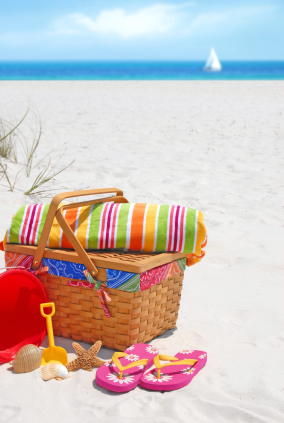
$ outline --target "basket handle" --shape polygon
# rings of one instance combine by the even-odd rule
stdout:
[[[108,202],[110,201],[124,203],[128,202],[123,196],[123,192],[116,188],[108,188],[104,189],[88,190],[67,192],[56,195],[53,199],[50,205],[41,236],[32,264],[32,269],[38,269],[42,260],[44,252],[51,229],[54,218],[56,216],[58,222],[73,247],[92,276],[96,275],[98,271],[79,242],[74,233],[63,216],[62,211],[66,209],[72,208],[103,202]],[[62,201],[67,198],[82,196],[103,194],[107,194],[110,193],[116,193],[116,196],[87,201],[68,204],[62,206],[58,209],[59,206]]]

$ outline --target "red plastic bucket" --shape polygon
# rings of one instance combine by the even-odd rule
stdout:
[[[21,347],[28,344],[32,344],[40,346],[46,334],[46,320],[41,316],[40,309],[40,304],[49,302],[47,294],[41,282],[32,274],[24,270],[9,270],[0,275],[0,362],[5,363],[14,359],[16,354]]]

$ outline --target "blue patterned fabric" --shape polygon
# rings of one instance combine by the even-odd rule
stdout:
[[[128,281],[132,278],[138,274],[134,273],[130,273],[122,271],[110,269],[106,269],[107,275],[107,287],[113,288],[115,289],[119,287],[121,285]]]
[[[72,279],[87,280],[87,279],[83,272],[86,270],[86,267],[82,264],[58,260],[43,258],[42,262],[44,266],[48,266],[48,273],[55,276],[64,277]],[[124,290],[129,290],[134,292],[138,292],[140,288],[140,275],[135,273],[130,273],[122,271],[110,269],[106,269],[107,277],[107,287],[116,289],[122,285],[124,285]]]
[[[58,260],[43,258],[42,260],[43,266],[48,266],[49,268],[48,273],[52,275],[74,279],[87,280],[83,272],[87,268],[82,264],[76,263]]]

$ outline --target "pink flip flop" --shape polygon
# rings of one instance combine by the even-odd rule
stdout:
[[[96,382],[101,386],[109,390],[117,392],[127,392],[137,387],[144,371],[144,365],[146,370],[149,369],[153,364],[153,359],[159,352],[157,349],[150,345],[139,343],[126,349],[124,353],[117,352],[113,354],[112,361],[106,363],[100,367],[98,369],[96,373]]]
[[[175,355],[175,357],[168,356],[160,354],[154,357],[153,361],[156,368],[146,373],[146,368],[143,374],[140,383],[141,387],[152,390],[167,391],[176,390],[188,385],[196,374],[204,367],[207,361],[207,353],[197,350],[183,350]],[[165,361],[171,361],[171,362],[161,366],[160,360]]]

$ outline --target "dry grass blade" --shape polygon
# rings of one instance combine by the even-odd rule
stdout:
[[[11,124],[2,119],[0,119],[0,155],[1,157],[9,159],[17,163],[17,156],[16,143],[14,138],[12,138],[16,135],[16,131],[22,123],[26,117],[29,111],[29,106],[25,114],[21,120],[16,125],[11,128]],[[7,127],[9,128],[7,133]]]
[[[0,166],[2,170],[2,172],[6,179],[9,185],[10,189],[10,191],[13,191],[13,185],[12,185],[8,175],[7,172],[7,168],[6,164],[5,166],[1,163],[0,162]]]
[[[7,137],[8,137],[19,127],[26,117],[29,111],[29,106],[24,116],[16,126],[12,128],[9,132],[0,138],[0,142],[4,141]]]
[[[26,137],[24,137],[24,142],[22,142],[22,147],[24,151],[26,168],[26,176],[29,177],[31,172],[33,161],[34,155],[39,145],[42,133],[42,126],[40,117],[36,108],[34,108],[33,111],[35,123],[36,127],[34,131],[34,136],[33,140],[31,144],[27,141]]]
[[[13,139],[13,134],[8,135],[10,136],[4,138],[0,143],[0,155],[1,157],[6,159],[10,159],[16,163],[17,163],[17,154],[16,149],[15,142]]]
[[[18,180],[18,176],[21,171],[21,170],[17,173],[15,179],[13,183],[11,181],[8,175],[7,170],[7,166],[0,163],[0,167],[2,170],[3,176],[1,177],[5,177],[9,185],[10,189],[8,190],[13,191],[14,191],[15,186]]]
[[[58,170],[57,171],[50,167],[50,159],[49,162],[44,170],[39,173],[33,183],[31,188],[24,193],[24,195],[43,196],[41,195],[47,191],[40,188],[42,186],[47,183],[51,180],[56,176],[65,170],[71,165],[75,162],[73,160],[71,163],[64,167]]]
[[[9,159],[12,161],[17,162],[16,141],[16,133],[9,130],[9,134],[5,133],[7,132],[7,127],[10,127],[10,125],[2,119],[0,119],[0,155],[2,158]]]

